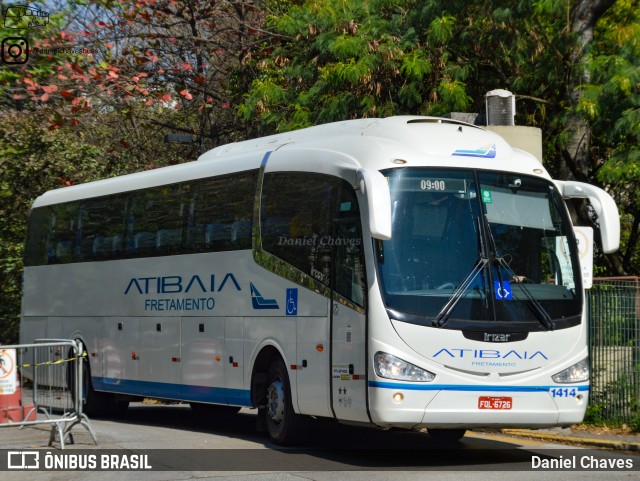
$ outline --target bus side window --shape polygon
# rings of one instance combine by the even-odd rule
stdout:
[[[98,261],[118,258],[122,244],[122,239],[125,233],[126,195],[112,195],[81,202],[79,221],[78,236],[80,244],[80,261]]]
[[[141,231],[134,234],[133,247],[136,252],[141,254],[144,253],[148,253],[152,252],[155,246],[156,235],[152,232]]]
[[[241,173],[230,176],[229,185],[226,186],[222,200],[224,206],[223,210],[231,224],[231,248],[235,250],[244,249],[251,249],[252,245],[252,232],[253,208],[255,200],[255,191],[257,179],[257,171],[252,171]]]
[[[179,248],[181,244],[182,240],[182,229],[178,228],[169,228],[165,229],[159,229],[156,236],[156,247],[159,252],[171,252],[172,249]]]
[[[251,249],[253,206],[255,198],[255,188],[257,176],[257,171],[249,171],[220,177],[205,179],[194,184],[188,225],[187,244],[189,250],[197,252],[209,252],[244,249]]]
[[[289,172],[273,172],[265,175],[262,193],[261,228],[262,245],[263,249],[327,286],[330,285],[332,252],[331,246],[333,197],[337,186],[341,181],[336,177],[320,174]]]
[[[188,244],[190,249],[196,252],[219,251],[227,250],[230,246],[231,236],[231,223],[224,217],[224,208],[222,196],[225,185],[221,178],[210,178],[196,183],[193,190],[191,213],[189,224]]]
[[[129,257],[141,257],[155,253],[155,240],[157,229],[153,212],[153,199],[147,199],[148,192],[141,191],[134,194],[132,198],[132,205],[129,214],[127,229],[127,252]]]
[[[128,227],[128,251],[131,257],[141,257],[182,253],[182,234],[187,211],[184,192],[186,188],[180,185],[168,185],[159,187],[135,194],[132,208],[129,214]]]
[[[51,254],[49,259],[49,263],[69,263],[74,262],[75,258],[77,221],[78,215],[78,204],[74,202],[56,205],[53,210],[53,214],[51,218],[49,242],[48,250]]]
[[[239,249],[246,248],[250,247],[251,233],[251,228],[252,224],[250,220],[237,220],[232,224],[231,229],[231,241],[233,246]]]
[[[29,225],[25,250],[25,266],[35,266],[48,264],[53,256],[53,251],[50,240],[50,233],[49,229],[51,225],[52,209],[49,207],[41,207],[32,210],[30,214]]]
[[[189,193],[189,184],[182,184],[180,185],[173,185],[154,189],[154,194],[155,236],[155,240],[154,244],[157,255],[169,255],[182,254],[183,232],[185,221],[187,217],[187,209],[185,201]]]
[[[366,281],[360,216],[357,198],[353,189],[347,182],[343,182],[337,201],[336,217],[334,221],[334,229],[333,242],[335,251],[334,265],[335,291],[347,299],[362,307],[365,305]]]

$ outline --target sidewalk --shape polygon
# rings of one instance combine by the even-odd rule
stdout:
[[[632,451],[640,451],[640,433],[628,433],[611,430],[595,428],[585,428],[585,429],[573,427],[563,428],[540,429],[502,429],[503,433],[512,436],[547,440],[565,444],[582,445],[610,449]]]

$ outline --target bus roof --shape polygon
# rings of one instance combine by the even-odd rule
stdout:
[[[406,129],[413,124],[450,125],[462,126],[486,132],[486,130],[468,123],[437,117],[405,116],[395,116],[386,118],[370,118],[349,120],[319,125],[259,138],[223,145],[209,151],[200,156],[199,160],[208,160],[256,150],[263,151],[273,151],[290,144],[303,145],[327,144],[327,139],[350,138],[351,142],[357,141],[357,137],[363,137],[367,139],[376,138],[391,140],[408,140],[412,145],[416,143],[417,138],[411,138],[412,134]],[[424,131],[430,141],[438,143],[448,142],[449,151],[451,146],[451,139],[432,138],[429,132]]]
[[[269,161],[270,170],[303,170],[310,151],[339,154],[348,161],[349,171],[362,167],[375,170],[405,166],[438,166],[500,170],[550,177],[534,156],[513,148],[498,134],[467,123],[443,118],[414,116],[396,116],[387,118],[358,119],[320,125],[299,130],[220,146],[201,155],[197,161],[127,175],[49,191],[35,201],[34,207],[130,191],[258,168],[267,152],[302,152],[300,156],[285,155],[282,163],[277,161],[278,156],[272,156]],[[335,172],[330,167],[314,161],[308,165],[311,171]]]

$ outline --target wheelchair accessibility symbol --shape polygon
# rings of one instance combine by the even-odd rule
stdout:
[[[286,291],[286,316],[297,316],[298,304],[298,288],[288,288]]]
[[[503,280],[501,284],[500,281],[494,281],[494,288],[495,296],[497,300],[513,300],[510,282]]]

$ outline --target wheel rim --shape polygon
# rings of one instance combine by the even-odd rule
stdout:
[[[276,378],[269,386],[267,392],[267,409],[268,415],[272,422],[279,424],[284,419],[285,403],[283,382],[280,378]]]

